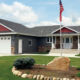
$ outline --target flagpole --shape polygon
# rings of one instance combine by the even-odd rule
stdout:
[[[62,57],[62,31],[61,33],[62,24],[60,20],[60,52]]]
[[[62,30],[61,32],[62,26],[62,13],[64,10],[61,0],[59,0],[60,10],[60,52],[62,57]]]

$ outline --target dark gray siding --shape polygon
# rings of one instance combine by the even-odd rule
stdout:
[[[51,43],[47,43],[46,38],[48,37],[39,37],[38,40],[38,46],[51,46]]]
[[[26,36],[16,35],[12,35],[12,47],[16,48],[15,49],[15,52],[17,55],[18,51],[18,43],[19,39],[22,39],[22,53],[28,53],[37,52],[38,51],[37,38],[36,37]],[[32,46],[29,46],[28,43],[29,40],[32,40]]]

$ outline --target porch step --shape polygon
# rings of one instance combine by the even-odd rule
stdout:
[[[78,54],[80,51],[80,50],[74,49],[60,49],[62,50],[58,49],[51,49],[50,52],[50,54],[57,53],[61,53],[59,52],[66,53],[73,53]]]

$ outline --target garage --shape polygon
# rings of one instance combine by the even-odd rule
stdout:
[[[7,54],[11,54],[11,36],[0,36],[0,54],[4,54],[2,55]]]

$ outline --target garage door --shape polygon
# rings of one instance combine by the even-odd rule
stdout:
[[[9,36],[0,36],[0,54],[11,54],[11,37]]]

